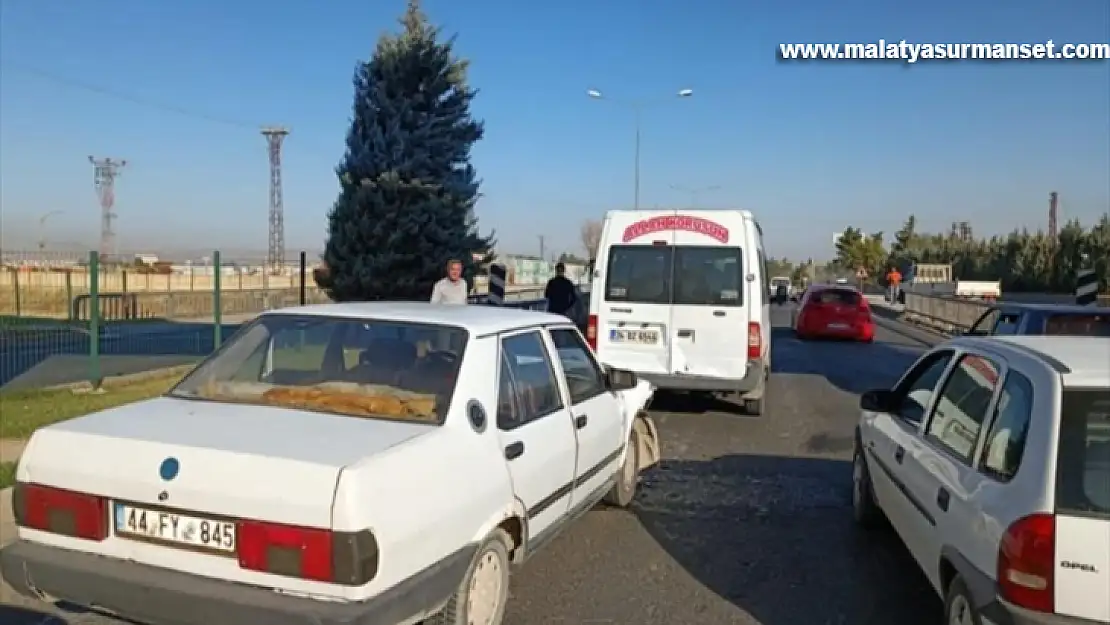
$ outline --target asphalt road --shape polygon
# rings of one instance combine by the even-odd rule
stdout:
[[[591,511],[513,575],[506,625],[678,625],[930,625],[940,621],[942,608],[900,543],[887,529],[865,534],[853,527],[850,516],[850,454],[859,391],[892,383],[922,348],[922,343],[888,329],[894,322],[885,322],[873,345],[798,342],[784,327],[776,331],[768,413],[761,417],[743,416],[729,403],[663,395],[651,407],[661,431],[665,462],[645,475],[637,501],[630,511],[603,509]],[[98,616],[67,616],[65,621],[43,621],[42,607],[20,600],[31,612],[21,615],[0,606],[0,622],[11,625],[67,622],[73,625],[118,625],[120,621]],[[775,309],[775,322],[788,324],[788,310]]]

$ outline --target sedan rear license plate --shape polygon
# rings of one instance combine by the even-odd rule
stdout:
[[[659,342],[659,332],[652,330],[638,330],[610,329],[610,341],[616,343],[655,344]]]
[[[236,552],[237,535],[235,523],[231,521],[184,514],[169,511],[149,509],[117,502],[114,506],[114,527],[117,536],[185,548],[231,555]]]
[[[835,330],[847,330],[851,327],[847,324],[841,323],[829,323],[827,326],[828,329]]]

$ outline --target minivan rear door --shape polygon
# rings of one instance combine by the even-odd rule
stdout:
[[[720,216],[712,213],[693,214],[685,212],[679,217],[690,222],[674,232],[674,290],[671,317],[671,348],[670,370],[676,374],[732,379],[743,378],[747,369],[748,331],[748,306],[742,246],[745,234],[719,222]]]
[[[652,211],[638,216],[631,223],[612,224],[613,231],[608,234],[615,239],[607,249],[603,293],[590,295],[600,298],[598,310],[597,349],[599,360],[613,367],[644,373],[669,374],[670,299],[673,282],[672,269],[674,232],[668,228],[668,214]]]

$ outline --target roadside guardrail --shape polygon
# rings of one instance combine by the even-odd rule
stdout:
[[[515,290],[506,290],[504,302],[500,305],[504,307],[543,311],[547,310],[547,300],[542,297],[544,287],[523,287]],[[579,285],[579,289],[584,299],[582,308],[587,311],[590,291],[590,285]],[[487,304],[487,294],[478,294],[468,297],[470,304]]]

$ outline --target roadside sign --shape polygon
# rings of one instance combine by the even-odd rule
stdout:
[[[858,268],[856,274],[857,279],[864,279],[866,278],[868,274],[866,270],[862,268]]]

